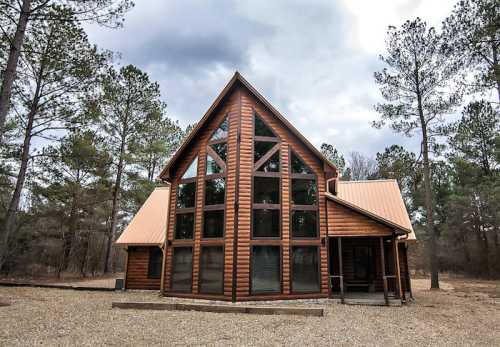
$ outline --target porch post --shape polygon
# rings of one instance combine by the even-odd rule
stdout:
[[[341,237],[338,237],[338,250],[339,270],[339,279],[341,295],[341,303],[344,303],[344,290],[343,271],[342,251],[342,244]]]
[[[387,306],[389,304],[388,299],[388,293],[387,280],[385,270],[385,260],[384,247],[383,238],[382,235],[379,239],[381,259],[381,268],[383,281],[384,293],[384,299]]]
[[[396,294],[399,299],[403,298],[402,297],[401,290],[401,280],[400,271],[399,252],[397,240],[395,233],[393,233],[393,241],[392,239],[393,244],[394,264],[395,268],[396,282]]]

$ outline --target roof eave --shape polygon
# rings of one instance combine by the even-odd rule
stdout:
[[[405,235],[412,233],[412,230],[392,222],[384,218],[362,208],[349,202],[338,197],[330,193],[325,192],[325,196],[331,200],[362,214],[374,220],[394,229],[401,231]]]

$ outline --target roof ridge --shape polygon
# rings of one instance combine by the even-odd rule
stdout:
[[[376,180],[363,180],[347,181],[343,181],[339,180],[339,184],[343,184],[360,183],[366,183],[385,182],[397,182],[397,180],[395,179],[378,179]]]

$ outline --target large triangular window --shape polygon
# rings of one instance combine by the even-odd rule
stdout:
[[[197,177],[198,156],[197,158],[196,156],[188,168],[185,172],[181,179],[185,179]]]
[[[227,139],[228,135],[228,124],[227,117],[226,117],[212,135],[210,139],[210,141],[216,141],[223,140]]]
[[[206,175],[210,175],[222,173],[223,171],[223,169],[221,167],[213,157],[209,155],[207,155],[206,171]]]

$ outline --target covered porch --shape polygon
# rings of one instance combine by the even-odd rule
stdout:
[[[393,234],[388,236],[332,236],[328,238],[329,268],[329,293],[331,298],[338,299],[343,303],[386,305],[399,305],[411,297],[411,290],[406,257],[406,245],[397,241],[397,236]]]

